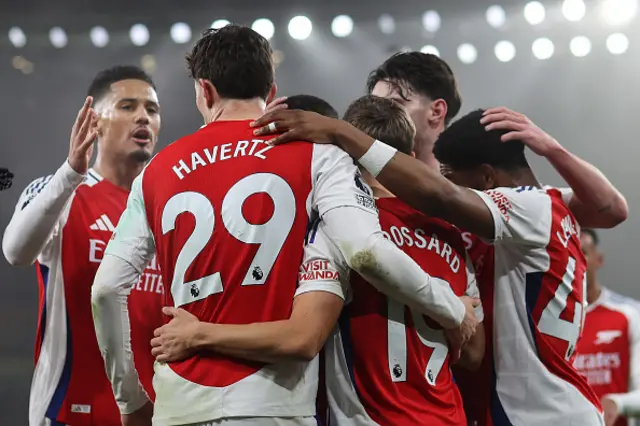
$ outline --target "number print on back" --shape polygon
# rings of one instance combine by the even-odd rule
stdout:
[[[260,285],[265,283],[293,226],[296,213],[295,197],[292,189],[284,179],[277,175],[269,173],[257,173],[241,179],[228,191],[223,200],[221,211],[222,221],[228,233],[243,243],[260,245],[241,284],[242,285]],[[165,205],[162,215],[162,231],[164,235],[174,230],[176,221],[180,214],[188,212],[195,217],[195,227],[177,257],[171,288],[174,304],[177,308],[223,291],[223,283],[219,271],[185,283],[185,273],[213,236],[215,225],[215,210],[210,200],[201,193],[190,191],[175,194]],[[271,217],[266,223],[258,225],[249,223],[242,213],[243,204],[250,196],[263,192],[273,200],[274,211]]]

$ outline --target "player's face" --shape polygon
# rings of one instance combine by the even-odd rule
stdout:
[[[141,80],[130,79],[112,83],[110,92],[101,99],[96,107],[97,111],[100,115],[99,128],[99,142],[98,146],[100,153],[110,158],[116,158],[120,160],[126,158],[141,162],[145,162],[151,159],[156,143],[161,124],[157,94],[151,85]]]
[[[585,232],[581,234],[581,242],[582,250],[584,254],[587,261],[587,274],[590,275],[594,274],[603,264],[603,257],[594,241],[592,236]]]
[[[433,129],[429,126],[429,120],[432,101],[426,97],[415,93],[404,88],[401,93],[398,87],[385,81],[379,81],[375,86],[371,94],[375,96],[386,98],[394,101],[403,107],[415,125],[416,129],[416,139],[426,140],[435,142],[440,132]]]

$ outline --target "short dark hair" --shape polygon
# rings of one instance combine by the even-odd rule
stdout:
[[[595,246],[598,246],[600,242],[599,236],[597,232],[593,229],[589,228],[584,228],[580,231],[583,233],[588,235],[591,236]]]
[[[339,118],[338,112],[326,101],[313,95],[298,94],[287,98],[286,103],[289,109],[294,109],[315,112],[324,116],[337,119]]]
[[[487,131],[480,121],[483,116],[484,110],[478,109],[464,116],[449,126],[439,137],[434,146],[434,155],[439,162],[448,166],[455,170],[468,170],[484,164],[488,164],[496,168],[508,171],[513,171],[529,166],[524,153],[525,145],[520,141],[510,141],[505,143],[501,141],[501,136],[509,132],[505,130],[495,130]]]
[[[350,104],[342,119],[370,136],[387,144],[406,154],[411,155],[416,131],[413,123],[406,113],[404,109],[394,101],[384,98],[371,95],[366,95],[356,100]]]
[[[145,71],[138,67],[129,65],[125,66],[120,65],[100,71],[95,77],[89,87],[87,95],[94,98],[94,103],[98,101],[106,95],[110,91],[111,85],[117,82],[130,79],[139,80],[146,82],[156,89],[152,79]]]
[[[268,41],[258,33],[247,27],[236,25],[228,25],[219,29],[207,29],[186,58],[188,70],[192,79],[206,79],[213,84],[221,97],[229,99],[239,99],[243,100],[257,98],[266,99],[274,82],[275,76],[272,55],[272,50]]]
[[[433,100],[442,99],[446,102],[448,107],[445,119],[446,125],[457,115],[461,107],[461,99],[454,74],[448,64],[437,56],[414,51],[394,54],[380,66],[369,74],[367,82],[367,89],[370,94],[378,82],[385,81],[395,86],[398,91],[403,98],[407,97],[406,93],[407,89],[416,93],[427,97]]]

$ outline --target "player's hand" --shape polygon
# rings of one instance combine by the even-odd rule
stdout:
[[[559,142],[537,126],[524,115],[516,112],[504,107],[486,109],[480,124],[485,125],[486,130],[504,130],[509,131],[501,137],[502,142],[517,140],[521,141],[535,153],[546,157],[559,148],[561,148]]]
[[[604,412],[605,426],[614,426],[621,414],[618,406],[612,399],[605,397],[601,400],[602,407]]]
[[[282,109],[266,113],[251,124],[251,127],[257,128],[253,133],[257,136],[262,136],[280,133],[280,135],[266,142],[273,145],[302,140],[316,143],[327,144],[333,143],[335,127],[342,121],[323,116],[319,114],[312,112],[297,110]]]
[[[464,319],[458,328],[445,330],[445,334],[449,342],[450,348],[450,353],[452,357],[452,361],[455,362],[460,358],[463,346],[468,342],[475,333],[477,326],[479,322],[475,314],[475,308],[481,304],[480,299],[474,298],[467,296],[463,296],[459,298],[464,303],[466,310]]]
[[[193,343],[199,321],[196,316],[180,308],[164,307],[163,314],[173,317],[170,322],[159,328],[154,331],[154,337],[151,341],[152,349],[152,355],[160,362],[170,362],[183,360],[191,356],[195,350]]]
[[[275,99],[266,106],[266,108],[265,112],[267,113],[280,110],[287,109],[288,105],[285,103],[288,98],[286,96],[284,97],[280,97]]]
[[[152,426],[153,408],[153,404],[149,402],[138,410],[130,414],[125,414],[121,415],[122,426]]]
[[[86,174],[88,170],[88,166],[93,152],[93,143],[97,135],[97,125],[98,117],[95,111],[91,108],[93,100],[93,97],[87,97],[83,106],[80,110],[72,129],[70,140],[70,145],[68,159],[70,165],[78,174]]]

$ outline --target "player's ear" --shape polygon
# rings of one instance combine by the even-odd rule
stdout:
[[[429,123],[433,126],[438,125],[445,120],[448,109],[447,103],[442,99],[438,99],[430,103],[431,105],[429,111]]]
[[[266,103],[268,105],[275,99],[277,92],[277,86],[275,82],[274,82],[271,87],[269,92],[267,96]]]
[[[498,177],[495,169],[491,165],[487,164],[481,164],[479,167],[480,176],[482,188],[485,190],[492,189],[500,185],[498,183]]]
[[[596,268],[598,269],[602,267],[604,263],[604,256],[600,251],[596,251],[595,256],[596,256],[595,261],[596,259]]]
[[[202,91],[202,95],[205,101],[206,107],[209,109],[213,108],[214,104],[218,102],[220,97],[217,90],[213,84],[209,80],[203,79],[198,79],[198,83],[200,86]]]
[[[414,158],[416,158],[416,154],[415,151],[412,150],[411,152],[411,156]]]

